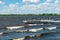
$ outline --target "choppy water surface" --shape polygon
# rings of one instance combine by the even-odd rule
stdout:
[[[21,21],[25,20],[29,20],[36,19],[36,20],[43,19],[48,19],[48,18],[56,20],[60,20],[60,16],[0,16],[0,32],[4,31],[2,32],[7,31],[2,29],[3,28],[7,26],[19,26],[25,24]],[[60,38],[60,33],[56,33],[54,34],[48,34],[43,36],[43,37],[39,38],[35,38],[25,39],[28,40],[59,40]],[[24,34],[26,35],[27,33],[16,33],[12,32],[12,33],[4,35],[5,36],[0,36],[0,40],[8,40],[10,38],[18,38],[22,36]],[[50,25],[38,26],[34,26],[31,28],[30,29],[35,28],[46,27],[53,26],[57,26],[58,28],[56,29],[60,29],[60,23],[54,23],[54,25]],[[28,29],[30,28],[22,28],[24,29]],[[29,34],[30,33],[28,33],[28,34]]]

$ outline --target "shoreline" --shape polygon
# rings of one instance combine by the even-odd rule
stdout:
[[[0,14],[0,16],[60,16],[60,14]]]

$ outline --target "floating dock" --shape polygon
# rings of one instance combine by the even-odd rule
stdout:
[[[60,20],[56,21],[58,20],[25,20],[22,22],[26,22],[24,23],[29,22],[37,22],[35,21],[40,22],[60,22]]]
[[[42,31],[34,33],[30,32],[31,33],[23,32],[25,33],[20,33],[20,35],[18,33],[19,37],[20,38],[13,37],[15,38],[7,38],[9,39],[18,40],[22,39],[20,40],[25,40],[23,39],[27,36],[31,37],[36,35],[37,37],[40,36],[42,35],[40,34],[45,34],[49,33],[47,34],[54,33],[58,32],[58,29],[57,31],[53,30],[51,31]],[[23,36],[20,36],[21,34]]]
[[[6,29],[10,29],[11,30],[21,28],[25,27],[23,26],[13,26],[9,27],[6,27]]]
[[[21,38],[26,36],[38,35],[38,34],[42,34],[42,33],[55,33],[55,32],[58,32],[58,30],[57,29],[56,30],[54,26],[52,30],[42,30],[42,28],[34,29],[34,30],[32,30],[30,29],[32,32],[13,33],[15,36],[12,35],[8,36],[8,38],[7,38],[7,36],[2,35],[4,36],[4,38],[7,38],[7,39]],[[18,35],[18,37],[16,37],[16,35]],[[37,30],[36,33],[35,30]],[[55,30],[53,30],[54,28]],[[32,33],[34,31],[34,33]],[[51,27],[52,28],[52,27]],[[19,31],[19,30],[18,30]],[[24,30],[23,30],[24,31]],[[26,31],[26,30],[25,30]],[[9,33],[10,34],[10,33]],[[8,34],[7,34],[8,35]],[[11,37],[12,36],[12,37]]]

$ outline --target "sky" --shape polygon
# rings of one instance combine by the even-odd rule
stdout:
[[[60,0],[0,0],[0,14],[39,14],[46,13],[44,14],[49,13],[54,13],[52,14],[56,13],[59,14],[60,12]]]

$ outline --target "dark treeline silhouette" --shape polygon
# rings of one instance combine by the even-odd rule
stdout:
[[[0,14],[0,16],[60,16],[60,14]]]

